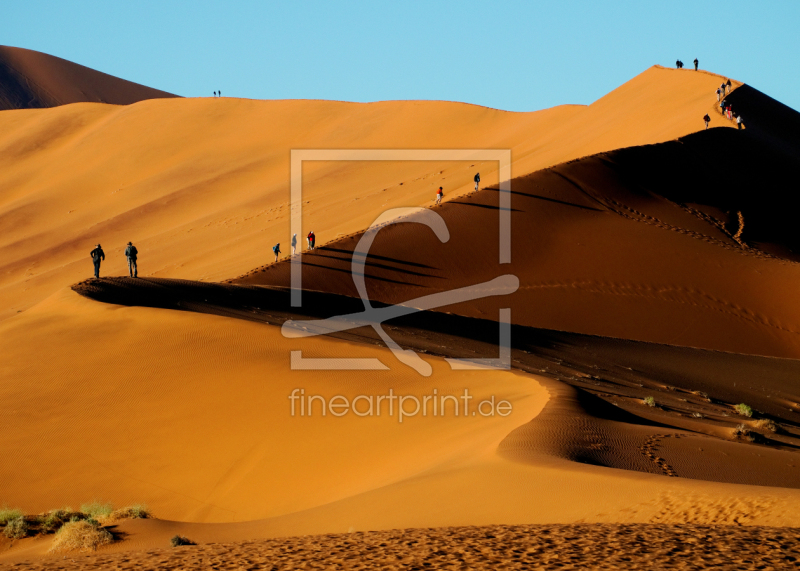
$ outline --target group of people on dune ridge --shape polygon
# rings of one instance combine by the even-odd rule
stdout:
[[[733,112],[732,105],[723,97],[726,95],[731,93],[732,87],[731,79],[727,79],[715,91],[719,104],[719,108],[721,115],[729,120],[735,120],[739,130],[743,129],[743,122],[742,117],[740,114]],[[708,129],[711,119],[708,113],[706,113],[703,118],[705,125],[705,129]],[[682,64],[679,60],[679,64],[678,68],[682,67]],[[695,66],[697,66],[697,60],[695,60]]]
[[[742,129],[742,118],[740,114],[733,112],[732,105],[722,97],[731,92],[732,85],[730,79],[720,85],[716,92],[721,114],[729,120],[735,119],[738,129]],[[138,277],[137,257],[139,252],[132,243],[128,242],[125,253],[128,263],[130,277]],[[105,260],[105,255],[99,243],[90,253],[94,266],[95,278],[99,278],[99,274],[101,262]],[[315,247],[316,237],[313,230],[307,235],[308,249],[312,251]],[[280,243],[276,243],[272,249],[275,256],[275,262],[277,262],[281,253]],[[439,186],[435,199],[435,204],[440,204],[443,198],[443,187]],[[293,234],[291,241],[292,255],[296,255],[297,245],[297,234]],[[475,191],[479,190],[480,178],[480,173],[476,173],[473,179]],[[707,130],[711,119],[707,113],[703,118]],[[676,67],[681,70],[684,63],[680,60],[676,60]],[[693,64],[697,72],[699,63],[696,57]]]
[[[308,249],[312,251],[315,247],[316,236],[314,232],[312,229],[307,236]],[[292,255],[296,255],[297,241],[297,235],[296,233],[292,235],[291,243],[292,251]],[[275,256],[275,262],[277,262],[279,257],[281,253],[280,247],[280,243],[277,243],[272,249]]]
[[[309,250],[313,250],[315,247],[315,235],[312,229],[307,236]],[[275,257],[275,262],[277,262],[281,253],[280,242],[271,247]],[[435,204],[440,204],[443,197],[443,187],[439,186],[435,199]],[[293,234],[291,239],[292,255],[296,255],[297,238],[297,234]],[[475,186],[475,191],[479,190],[480,178],[480,173],[476,173],[473,179]]]
[[[743,127],[743,120],[741,114],[733,110],[732,104],[725,99],[724,96],[731,93],[731,82],[729,78],[727,81],[722,83],[716,91],[717,99],[719,103],[719,110],[723,117],[729,120],[735,120],[738,129],[741,130]],[[706,128],[708,128],[709,119],[707,114],[704,118],[706,121]]]
[[[684,66],[683,62],[679,59],[676,62],[676,68],[681,70]],[[695,71],[698,71],[699,60],[696,57],[693,62]]]
[[[138,278],[138,268],[137,264],[138,252],[137,248],[130,242],[128,242],[124,252],[127,259],[130,277]],[[99,279],[99,275],[101,264],[101,262],[105,260],[105,254],[99,242],[94,249],[90,253],[90,257],[93,259],[95,279]]]

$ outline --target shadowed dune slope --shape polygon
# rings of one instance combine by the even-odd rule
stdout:
[[[0,110],[17,109],[44,108],[80,102],[95,102],[119,105],[125,105],[148,99],[178,97],[172,94],[109,75],[54,56],[26,49],[0,45]]]
[[[9,460],[0,467],[0,499],[31,513],[96,497],[121,505],[145,501],[159,517],[187,522],[144,520],[124,522],[116,529],[124,539],[107,550],[152,549],[178,532],[202,543],[304,534],[437,526],[569,522],[620,522],[797,525],[800,491],[663,477],[653,454],[660,446],[647,437],[664,433],[669,414],[625,428],[630,419],[616,412],[617,421],[598,424],[603,409],[583,398],[579,408],[571,407],[564,385],[519,371],[452,371],[438,358],[424,356],[434,366],[434,375],[426,380],[397,365],[384,349],[332,339],[288,340],[274,327],[211,315],[102,304],[62,291],[26,313],[0,323],[0,333],[6,341],[0,348],[3,402],[15,404],[4,414],[0,440]],[[396,394],[458,394],[467,386],[478,400],[494,395],[514,402],[513,414],[505,418],[417,417],[401,424],[392,417],[291,417],[287,395],[297,386],[319,395],[383,394],[392,387]],[[373,356],[393,365],[389,372],[289,371],[289,351],[302,349],[305,357]],[[694,443],[713,453],[732,451],[745,468],[794,461],[790,452],[728,442],[720,449],[709,436],[694,436]],[[637,473],[568,462],[562,458],[587,461],[621,449],[639,465]],[[18,542],[0,556],[5,561],[43,556],[51,543],[47,536]],[[582,442],[574,440],[581,427],[576,412],[591,417]],[[48,347],[47,358],[31,359],[31,347]],[[793,478],[793,472],[779,467],[768,478]],[[595,453],[594,458],[573,455],[579,446]],[[685,467],[698,473],[710,468],[702,463]],[[697,458],[697,453],[680,452],[680,458]],[[548,414],[546,422],[537,427],[536,418]],[[548,415],[551,404],[567,403]],[[579,349],[570,358],[587,354]]]
[[[279,241],[285,254],[290,251],[289,205],[290,153],[292,149],[511,149],[515,176],[601,151],[674,139],[702,128],[702,114],[711,113],[714,125],[731,125],[713,112],[718,75],[653,67],[589,106],[566,106],[530,113],[513,113],[450,102],[399,101],[363,104],[319,101],[258,101],[227,99],[154,99],[123,107],[84,103],[48,109],[9,110],[0,115],[0,319],[24,310],[56,291],[91,275],[89,252],[99,241],[108,255],[102,275],[119,275],[125,273],[124,245],[131,239],[140,251],[140,275],[217,281],[239,275],[270,260],[270,248]],[[446,200],[471,190],[473,173],[480,170],[484,186],[497,184],[497,163],[473,161],[435,162],[309,162],[303,166],[303,235],[314,229],[319,245],[366,228],[378,213],[391,207],[431,205],[437,186],[444,186]],[[660,112],[652,112],[657,99]]]
[[[800,469],[796,456],[800,443],[800,361],[724,353],[512,326],[510,343],[513,367],[536,375],[551,396],[544,410],[531,421],[511,432],[498,447],[505,457],[536,465],[551,457],[609,467],[704,480],[785,487],[800,487]],[[288,319],[321,318],[360,311],[361,300],[306,291],[302,308],[291,308],[288,290],[163,279],[106,278],[78,283],[73,289],[85,297],[111,304],[152,307],[212,314],[280,326]],[[432,312],[419,312],[386,322],[387,331],[398,345],[421,354],[463,359],[497,354],[497,325],[490,321]],[[337,338],[371,345],[383,343],[371,327],[336,333]],[[753,417],[745,418],[734,411],[738,402],[753,406]],[[752,440],[734,435],[734,428],[742,424],[752,432]],[[391,356],[386,365],[403,367]],[[654,406],[645,406],[644,398],[655,398]]]
[[[429,294],[482,283],[505,273],[519,276],[520,288],[508,297],[491,297],[438,310],[496,320],[498,307],[511,307],[512,322],[529,326],[749,354],[800,358],[800,308],[795,291],[800,276],[793,204],[784,184],[797,174],[798,157],[786,158],[797,141],[780,134],[767,138],[747,130],[711,129],[670,142],[603,153],[516,178],[511,185],[511,264],[498,264],[499,191],[491,188],[449,202],[435,210],[447,223],[451,239],[442,245],[431,231],[418,224],[403,222],[379,230],[366,265],[369,298],[387,303],[399,303]],[[303,287],[357,297],[349,267],[359,234],[303,255]],[[283,262],[245,275],[236,283],[290,285],[290,264]]]

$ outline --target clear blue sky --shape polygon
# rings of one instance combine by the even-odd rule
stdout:
[[[436,99],[461,101],[509,110],[534,110],[565,103],[590,103],[655,63],[671,66],[680,57],[688,67],[697,56],[703,68],[741,80],[800,110],[800,0],[592,1],[549,0],[474,2],[358,2],[169,0],[147,1],[23,1],[0,3],[0,43],[46,52],[120,77],[185,96],[207,96],[219,88],[225,96],[274,99],[309,98],[361,101],[396,99]]]

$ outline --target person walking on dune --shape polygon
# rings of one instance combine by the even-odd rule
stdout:
[[[443,187],[439,187],[438,191],[437,192],[435,202],[436,204],[440,204],[443,197]]]
[[[129,270],[130,277],[138,278],[138,269],[137,265],[138,249],[129,241],[125,250],[125,255],[127,258]]]
[[[217,93],[216,91],[213,92],[214,94],[215,99],[217,97]]]
[[[292,251],[292,255],[296,254],[297,239],[297,235],[296,233],[292,235],[291,243]]]
[[[693,62],[694,64],[695,71],[699,70],[698,69],[699,62],[697,58],[695,58]]]
[[[95,248],[91,251],[90,255],[93,260],[95,277],[97,279],[99,279],[99,274],[101,262],[105,260],[105,255],[102,249],[100,244],[98,243]]]
[[[722,92],[720,88],[717,88],[715,93],[716,93],[717,98],[718,102],[721,100],[721,94]]]
[[[474,177],[475,187],[475,191],[479,191],[480,175],[479,173],[475,173],[477,174]]]
[[[273,251],[275,255],[275,262],[277,262],[280,254],[281,254],[280,245],[278,242],[274,247],[273,245]]]
[[[732,84],[729,78],[726,83],[727,93],[729,93],[731,92]]]
[[[310,231],[307,237],[309,249],[313,250],[315,246],[315,233],[312,231]]]
[[[740,131],[742,128],[742,116],[740,115],[738,115],[736,119],[737,127]]]
[[[710,118],[708,114],[705,114],[703,118],[703,119],[705,123],[705,128],[707,131],[710,122]]]
[[[725,115],[725,107],[727,103],[726,100],[723,99],[720,103],[719,105],[720,111],[723,116]]]

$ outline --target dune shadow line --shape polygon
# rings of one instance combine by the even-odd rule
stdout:
[[[365,266],[372,268],[376,268],[415,276],[438,279],[444,279],[442,277],[430,274],[418,272],[401,268],[394,267],[384,264],[375,263],[375,262],[366,261]],[[318,253],[317,252],[316,256],[348,263],[352,261],[352,255],[349,259],[333,256],[328,256]]]
[[[527,197],[542,200],[559,204],[592,211],[602,212],[602,209],[592,207],[573,203],[548,197],[516,191],[502,191],[505,192],[509,192],[513,194]],[[500,192],[499,189],[493,188],[487,188],[484,190],[490,190],[496,192]]]
[[[411,262],[389,257],[369,253],[367,257],[390,262],[428,269],[437,270],[438,268],[421,263]],[[352,251],[338,248],[334,248],[330,246],[322,246],[314,250],[322,250],[335,252],[345,254],[352,258],[354,252]],[[360,252],[359,255],[363,255]]]

